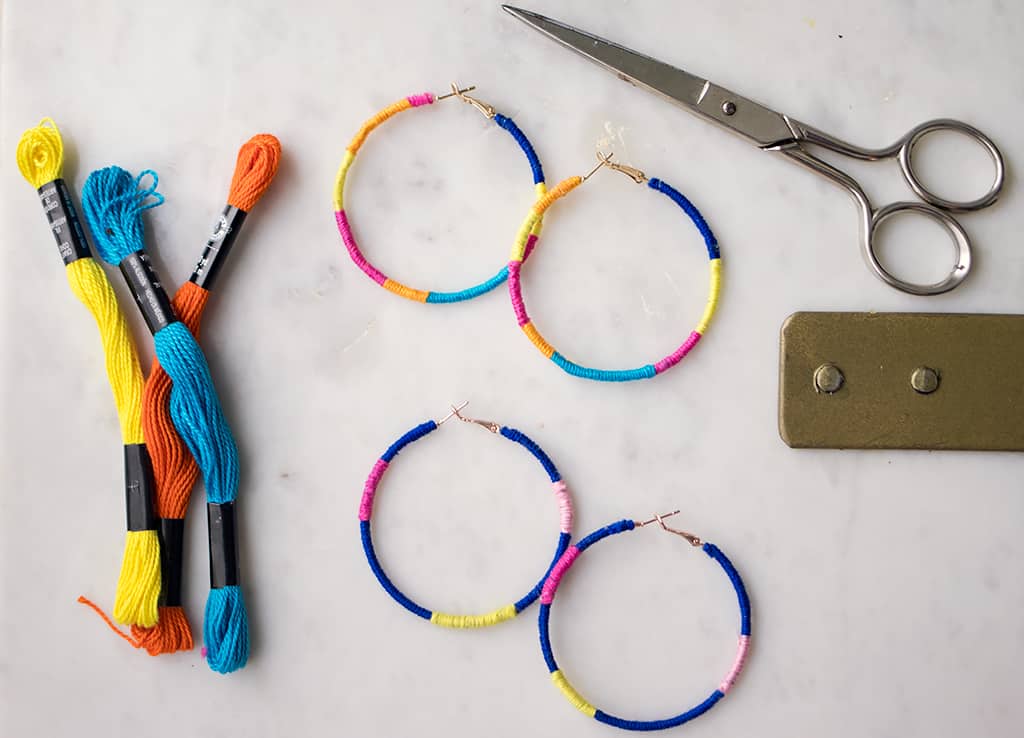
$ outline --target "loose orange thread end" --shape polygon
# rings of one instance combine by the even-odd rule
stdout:
[[[129,635],[120,630],[99,606],[83,596],[79,596],[77,599],[78,602],[92,609],[106,624],[112,631],[135,648],[140,648],[141,646],[138,642]]]

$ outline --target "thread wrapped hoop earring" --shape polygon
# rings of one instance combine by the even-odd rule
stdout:
[[[651,731],[675,727],[702,715],[713,707],[729,692],[743,668],[747,659],[751,630],[750,602],[743,581],[732,563],[718,547],[690,533],[670,527],[665,523],[665,518],[678,514],[677,510],[645,521],[622,520],[595,531],[568,548],[552,569],[542,588],[538,625],[542,652],[553,682],[573,706],[595,720],[624,730]],[[643,527],[657,522],[663,530],[681,537],[693,546],[701,548],[708,556],[720,565],[735,589],[740,611],[740,631],[736,656],[733,666],[711,695],[695,707],[670,718],[644,721],[620,718],[597,709],[578,693],[562,672],[553,655],[549,631],[550,612],[560,581],[577,559],[587,548],[610,536]]]
[[[717,306],[721,283],[721,255],[715,236],[699,211],[684,195],[660,179],[650,178],[638,169],[613,162],[612,155],[598,153],[598,165],[586,175],[572,177],[562,181],[534,203],[520,228],[510,256],[508,286],[513,309],[520,327],[541,353],[569,374],[590,380],[614,382],[630,381],[651,378],[672,368],[688,354],[706,332]],[[528,315],[522,294],[521,269],[523,262],[536,243],[533,230],[553,203],[568,194],[603,167],[624,173],[635,181],[665,195],[683,210],[693,223],[703,238],[710,261],[709,295],[704,312],[698,324],[686,339],[675,351],[654,363],[631,369],[619,370],[594,369],[573,362],[557,351],[543,336]]]
[[[360,529],[363,547],[369,566],[383,588],[395,601],[414,614],[439,626],[465,629],[491,626],[515,617],[540,597],[543,582],[555,564],[567,549],[571,538],[573,512],[570,495],[555,465],[540,447],[520,431],[492,422],[469,418],[461,414],[465,404],[453,408],[441,421],[430,420],[411,429],[392,444],[374,465],[365,484],[359,508]],[[376,555],[372,542],[371,521],[374,501],[382,477],[400,451],[429,434],[451,418],[480,426],[521,446],[537,459],[549,477],[560,512],[560,529],[554,559],[536,586],[515,602],[484,614],[474,615],[449,614],[428,609],[414,602],[396,587],[385,572]]]
[[[334,193],[335,216],[338,229],[348,252],[355,264],[375,282],[389,291],[411,300],[426,303],[453,303],[468,300],[487,293],[506,281],[509,268],[503,267],[492,277],[471,287],[451,292],[415,289],[387,276],[366,259],[356,241],[345,206],[344,193],[349,171],[360,149],[369,135],[381,124],[398,113],[415,108],[420,108],[448,98],[458,99],[472,106],[509,134],[521,148],[532,171],[536,198],[542,197],[547,192],[542,166],[531,143],[512,119],[499,113],[491,106],[467,94],[476,87],[460,88],[452,82],[450,93],[438,96],[428,92],[408,96],[388,106],[366,121],[348,146],[337,174]],[[527,257],[540,233],[541,221],[538,217],[525,238],[523,260]]]

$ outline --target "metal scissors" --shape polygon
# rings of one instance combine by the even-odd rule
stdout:
[[[871,149],[852,145],[784,114],[772,110],[699,77],[606,40],[532,12],[504,5],[503,9],[544,34],[612,72],[625,81],[658,94],[710,122],[734,132],[762,150],[778,153],[842,186],[853,196],[860,210],[861,243],[868,265],[881,280],[898,290],[917,295],[933,295],[951,291],[963,281],[971,268],[971,245],[967,233],[951,214],[983,209],[996,202],[1004,183],[1005,164],[999,149],[985,134],[968,124],[952,119],[933,120],[920,124],[887,148]],[[887,270],[878,260],[873,239],[882,222],[899,213],[919,214],[932,219],[948,232],[955,248],[955,263],[944,280],[929,285],[904,281]],[[928,190],[914,171],[913,147],[927,134],[937,131],[949,131],[965,135],[985,148],[995,164],[995,177],[987,193],[973,201],[954,201],[945,199]],[[901,201],[875,209],[857,180],[808,151],[810,144],[850,157],[867,161],[895,158],[906,182],[921,201]]]

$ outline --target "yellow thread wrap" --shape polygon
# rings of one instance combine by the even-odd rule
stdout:
[[[535,185],[536,199],[541,199],[546,195],[547,191],[546,183],[540,182]],[[539,239],[542,229],[543,223],[543,219],[539,218],[529,233]]]
[[[430,622],[443,627],[465,629],[488,627],[513,618],[517,615],[514,604],[511,604],[491,612],[479,615],[457,615],[435,612],[431,616]]]
[[[587,716],[593,718],[596,713],[596,709],[579,694],[571,684],[567,680],[559,669],[551,673],[551,677],[554,684],[559,688],[570,703]]]
[[[544,183],[537,183],[536,188],[537,199],[519,229],[510,256],[510,261],[522,261],[525,254],[526,244],[530,235],[539,237],[542,227],[544,213],[552,203],[563,196],[583,182],[582,178],[577,176],[564,180],[549,191]]]
[[[116,296],[102,267],[93,258],[81,258],[67,266],[66,273],[71,290],[93,315],[99,329],[106,362],[106,368],[120,423],[122,441],[126,444],[144,443],[141,421],[141,401],[144,382],[137,354]],[[157,602],[160,590],[159,546],[156,531],[128,532],[113,612],[115,619],[123,623],[150,627],[157,622]],[[17,147],[17,164],[24,178],[36,189],[61,177],[63,162],[63,143],[58,129],[51,119],[46,118],[36,127],[24,133]]]
[[[346,150],[337,174],[334,192],[334,206],[336,211],[344,210],[344,188],[348,172],[355,158],[355,154],[350,150]]]
[[[394,280],[387,278],[382,286],[386,289],[396,294],[411,300],[422,302],[426,302],[429,293],[426,291],[414,289],[406,286]]]
[[[541,224],[541,216],[531,210],[529,214],[523,222],[518,230],[510,256],[510,261],[523,261],[527,242],[529,237],[535,230],[539,232]]]
[[[717,258],[710,261],[709,295],[703,315],[695,330],[702,335],[706,332],[708,326],[716,310],[719,298],[721,287],[721,259]]]
[[[522,329],[531,341],[546,357],[550,359],[554,352],[553,347],[544,339],[531,322],[522,325]]]

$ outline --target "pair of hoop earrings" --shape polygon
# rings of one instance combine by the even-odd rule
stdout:
[[[334,196],[335,218],[343,241],[354,263],[375,282],[390,291],[408,299],[425,303],[453,303],[471,299],[489,292],[507,281],[512,307],[520,328],[542,354],[569,374],[590,380],[620,382],[651,378],[668,370],[686,356],[706,332],[717,306],[721,282],[721,255],[715,236],[699,211],[684,195],[660,179],[650,178],[638,169],[613,162],[611,154],[598,156],[598,164],[587,175],[566,178],[549,191],[546,186],[542,166],[531,143],[511,118],[501,115],[492,107],[467,94],[473,87],[461,89],[453,82],[450,93],[438,96],[428,92],[409,96],[385,108],[365,122],[348,146],[337,175]],[[521,267],[537,244],[543,218],[553,203],[567,195],[603,167],[624,173],[636,182],[664,195],[684,211],[703,238],[710,264],[709,296],[701,320],[678,348],[658,361],[635,368],[619,370],[596,369],[576,363],[557,351],[543,336],[528,313],[523,299]],[[415,289],[385,275],[366,259],[355,239],[344,204],[344,190],[349,170],[369,134],[386,120],[403,111],[429,106],[445,98],[454,98],[468,103],[509,134],[521,148],[532,171],[536,199],[517,233],[508,264],[488,279],[468,288],[452,292]]]
[[[491,422],[469,418],[462,414],[465,403],[439,421],[430,420],[414,427],[394,442],[375,463],[365,484],[359,508],[360,534],[368,564],[382,587],[397,603],[417,616],[440,626],[454,628],[478,628],[492,626],[516,616],[539,599],[538,631],[542,654],[553,682],[572,705],[592,719],[625,730],[650,731],[675,727],[702,715],[720,701],[732,687],[744,666],[748,652],[751,630],[750,602],[743,582],[735,567],[719,548],[690,533],[666,525],[665,519],[678,514],[678,510],[642,521],[620,520],[593,532],[571,545],[573,512],[570,494],[555,465],[543,450],[521,431]],[[711,694],[696,706],[672,717],[656,720],[636,720],[617,717],[596,708],[573,687],[556,661],[551,643],[549,627],[550,614],[560,582],[584,551],[604,539],[654,524],[683,538],[693,547],[698,547],[721,567],[735,589],[740,612],[740,625],[737,652],[732,668]],[[385,572],[374,551],[371,528],[374,500],[383,476],[396,457],[404,448],[428,435],[451,418],[478,425],[523,447],[537,460],[550,480],[560,513],[560,529],[554,559],[534,588],[513,603],[480,615],[443,613],[423,607],[402,593]]]

